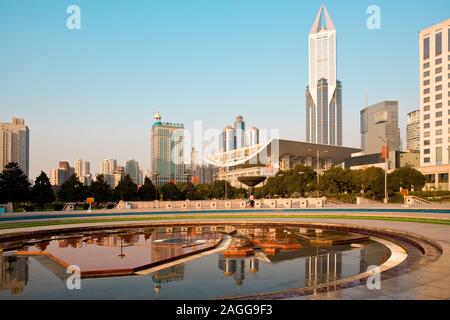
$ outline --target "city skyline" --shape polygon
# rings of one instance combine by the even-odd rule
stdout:
[[[183,122],[190,131],[195,120],[203,120],[205,127],[221,129],[223,118],[241,114],[261,128],[280,128],[281,137],[305,141],[304,118],[304,85],[307,81],[307,48],[305,40],[321,2],[301,3],[286,1],[284,7],[267,1],[244,3],[231,1],[212,4],[194,3],[172,7],[158,1],[143,5],[140,13],[120,3],[109,4],[109,13],[104,13],[101,5],[80,1],[83,22],[81,31],[70,31],[65,28],[67,2],[34,5],[36,10],[23,10],[22,4],[0,2],[0,42],[4,49],[0,54],[0,86],[5,89],[0,94],[0,120],[7,121],[13,117],[24,117],[30,129],[30,178],[34,178],[42,170],[48,173],[60,160],[89,159],[94,166],[91,171],[99,172],[98,164],[107,156],[123,161],[134,158],[142,164],[144,170],[149,168],[150,148],[148,139],[154,112],[162,111],[167,119]],[[359,112],[364,102],[364,94],[368,90],[370,103],[393,99],[399,101],[400,128],[405,142],[406,113],[419,108],[418,31],[448,18],[445,9],[437,12],[425,4],[379,1],[382,15],[382,30],[369,30],[366,26],[368,1],[359,1],[340,7],[337,1],[328,1],[326,5],[339,29],[338,56],[340,77],[345,86],[344,107],[344,146],[359,146]],[[42,15],[41,28],[30,28],[33,20],[27,12]],[[113,28],[108,20],[121,9],[124,15]],[[385,74],[395,64],[398,72],[390,75],[392,85],[386,85]],[[164,19],[173,15],[182,21],[169,28]],[[440,8],[450,7],[448,1],[437,1]],[[239,22],[242,16],[251,17],[246,23]],[[189,22],[190,27],[181,31],[183,23]],[[8,37],[8,31],[13,29],[16,37]],[[133,48],[125,52],[117,46]],[[144,35],[153,41],[140,41]],[[49,73],[42,77],[43,67]],[[222,45],[229,49],[219,52]],[[415,14],[421,19],[409,19]],[[358,47],[366,49],[363,55]],[[134,24],[127,13],[135,18]],[[115,130],[120,125],[126,129]],[[205,30],[212,24],[213,30]]]

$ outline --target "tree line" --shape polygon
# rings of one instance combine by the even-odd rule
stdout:
[[[353,170],[334,167],[327,170],[318,177],[313,168],[299,165],[293,169],[285,172],[281,171],[273,177],[269,178],[264,186],[256,189],[255,194],[259,198],[268,197],[292,197],[299,196],[303,197],[308,196],[345,197],[354,198],[358,195],[377,200],[383,200],[385,192],[385,172],[382,168],[372,167],[362,170]],[[411,191],[418,191],[422,190],[426,182],[426,178],[422,173],[415,169],[410,167],[402,167],[388,174],[387,184],[389,196],[394,196],[402,189],[407,189]]]
[[[9,163],[0,174],[0,203],[12,202],[15,206],[31,207],[43,210],[48,204],[72,202],[84,203],[88,197],[93,197],[95,201],[95,207],[100,208],[110,205],[121,200],[127,201],[182,200],[243,199],[248,197],[248,190],[241,188],[236,188],[224,181],[216,181],[210,184],[196,184],[181,182],[176,184],[170,183],[157,188],[147,176],[142,186],[138,187],[129,176],[125,175],[115,188],[111,188],[103,175],[98,175],[89,187],[80,182],[77,176],[73,175],[56,190],[52,187],[49,179],[45,172],[41,172],[32,186],[24,173],[16,163]],[[362,195],[369,198],[380,200],[384,198],[384,169],[372,167],[364,170],[348,170],[337,167],[331,168],[318,177],[313,168],[300,165],[291,170],[278,172],[275,176],[269,178],[263,186],[255,189],[255,198],[260,198],[324,196],[341,198],[346,197],[353,198],[357,195]],[[395,170],[388,175],[388,189],[390,197],[399,192],[400,188],[419,191],[425,186],[425,177],[415,169],[407,167]]]
[[[36,208],[42,210],[53,203],[56,210],[61,209],[61,203],[71,202],[84,203],[88,197],[93,197],[95,202],[94,208],[100,208],[107,207],[121,200],[125,201],[184,200],[198,200],[221,199],[235,199],[244,198],[248,195],[246,189],[235,188],[224,181],[216,181],[211,184],[203,184],[195,185],[191,183],[181,182],[176,184],[170,183],[157,188],[147,176],[142,186],[138,186],[128,175],[124,176],[115,188],[111,188],[103,175],[97,175],[95,180],[88,186],[84,185],[75,174],[55,190],[45,172],[41,172],[32,185],[17,163],[9,163],[0,174],[0,203],[12,202],[16,208],[21,206],[26,209],[32,209]]]

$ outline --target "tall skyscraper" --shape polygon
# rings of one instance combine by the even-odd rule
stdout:
[[[400,131],[398,125],[398,101],[385,101],[365,108],[361,112],[361,149],[367,154],[374,154],[381,153],[384,145],[383,139],[387,139],[387,145],[390,151],[400,151]]]
[[[342,87],[341,82],[337,80],[337,67],[336,32],[334,25],[325,6],[322,5],[317,15],[309,36],[309,84],[306,90],[306,136],[307,142],[321,144],[342,146]]]
[[[420,110],[416,110],[418,111],[414,111],[407,114],[407,120],[406,135],[407,145],[406,147],[407,151],[420,151],[420,133],[421,127],[420,114]]]
[[[137,184],[137,185],[141,185],[142,183],[141,175],[140,171],[139,164],[136,160],[133,159],[126,162],[125,169],[124,171],[127,176],[128,174],[133,181],[133,182]]]
[[[104,159],[101,164],[101,168],[100,172],[102,175],[113,174],[114,172],[117,168],[117,160],[115,159]]]
[[[155,121],[152,127],[151,138],[151,152],[152,150],[151,161],[152,175],[155,175],[155,181],[159,185],[165,184],[171,182],[184,182],[186,179],[185,175],[184,156],[184,127],[182,124],[161,122],[161,115],[158,111],[154,117]]]
[[[12,123],[0,123],[0,146],[1,150],[0,159],[0,170],[3,170],[8,163],[12,162],[17,163],[25,174],[29,177],[29,129],[25,124],[24,119],[18,118],[13,118]]]
[[[419,36],[420,58],[420,112],[421,120],[420,140],[421,166],[433,166],[437,165],[450,164],[450,125],[450,35],[450,19],[425,29],[421,31]]]
[[[235,142],[234,144],[236,149],[240,149],[245,147],[245,122],[242,116],[237,116],[234,124],[235,136]]]

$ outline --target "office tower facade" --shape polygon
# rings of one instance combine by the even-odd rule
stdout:
[[[127,160],[124,171],[125,174],[130,176],[130,177],[133,181],[135,183],[138,185],[142,185],[141,170],[140,172],[139,163],[135,160],[133,159],[128,161]]]
[[[235,130],[233,127],[229,126],[228,126],[224,129],[223,133],[224,145],[224,152],[229,152],[233,150],[235,150]]]
[[[255,146],[259,144],[259,129],[255,127],[253,127],[250,132],[249,137],[249,146]]]
[[[245,141],[245,122],[242,116],[237,116],[234,124],[235,138],[235,142],[234,144],[236,149],[240,149],[245,147],[246,146]]]
[[[113,173],[117,168],[117,160],[115,159],[104,159],[101,164],[101,168],[100,172],[102,175],[113,174]]]
[[[58,168],[51,169],[50,176],[50,182],[52,186],[60,186],[69,179],[69,177],[75,173],[75,169],[72,167],[70,167],[69,162],[65,161],[60,161],[59,164]]]
[[[184,182],[186,179],[185,175],[184,154],[184,127],[182,124],[172,123],[166,123],[161,121],[161,115],[159,112],[154,116],[155,121],[152,127],[151,138],[151,152],[152,150],[151,161],[152,175],[155,175],[155,183],[162,185],[171,182]]]
[[[449,148],[450,136],[450,47],[450,19],[423,30],[419,33],[420,60],[420,112],[421,120],[420,140],[421,166],[436,166],[446,164],[450,164],[450,152]]]
[[[374,154],[381,153],[384,145],[382,140],[387,140],[387,144],[389,151],[400,151],[400,131],[398,125],[398,101],[385,101],[365,108],[360,112],[361,120],[361,149],[367,154]]]
[[[407,120],[406,135],[407,145],[406,147],[407,151],[420,151],[420,133],[421,127],[420,114],[420,110],[416,110],[407,114]]]
[[[25,124],[24,119],[18,118],[13,118],[11,123],[0,123],[0,146],[1,150],[0,159],[0,170],[3,170],[7,164],[13,162],[18,164],[26,176],[29,177],[29,142],[30,130]]]
[[[307,142],[321,144],[342,146],[342,86],[341,82],[337,80],[337,60],[336,37],[336,30],[327,10],[322,4],[309,35],[309,83],[306,90],[306,138]]]

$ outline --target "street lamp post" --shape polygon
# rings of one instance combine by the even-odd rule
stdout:
[[[328,150],[322,150],[318,149],[317,152],[317,198],[321,197],[320,196],[320,188],[319,190],[320,184],[320,152],[322,151],[327,154]]]
[[[155,185],[157,200],[161,199],[160,198],[159,193],[159,189],[158,180],[159,172],[157,171],[152,174],[155,176]]]
[[[384,203],[387,204],[388,204],[388,199],[387,182],[387,178],[388,164],[387,139],[384,139],[381,137],[378,138],[384,143],[384,149],[385,167],[385,190]]]

